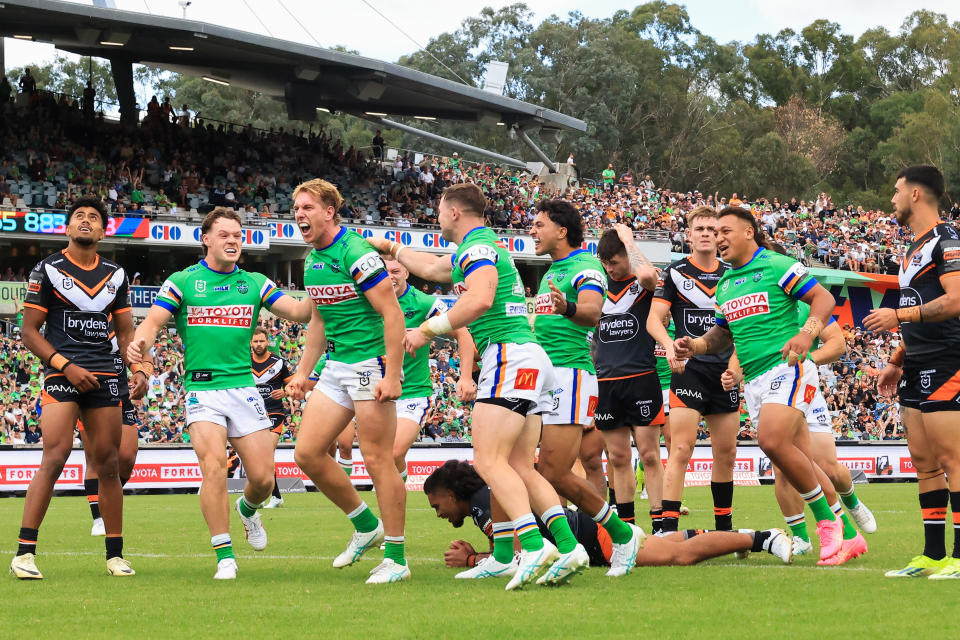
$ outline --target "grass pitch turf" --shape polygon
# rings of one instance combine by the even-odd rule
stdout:
[[[815,556],[803,556],[787,567],[768,554],[753,554],[742,562],[729,555],[692,567],[638,568],[626,578],[609,579],[596,567],[562,588],[528,587],[519,592],[504,592],[504,580],[456,581],[441,559],[448,542],[459,537],[485,549],[484,537],[469,519],[459,531],[436,517],[421,493],[410,493],[407,517],[407,554],[413,574],[412,581],[396,585],[365,586],[366,573],[377,564],[381,552],[372,551],[354,566],[336,571],[329,563],[344,547],[352,531],[348,521],[320,493],[290,494],[283,508],[263,512],[270,543],[265,552],[255,553],[246,544],[238,518],[232,513],[231,531],[240,567],[237,581],[214,582],[215,559],[195,495],[138,495],[125,498],[125,554],[138,573],[131,579],[106,576],[102,538],[91,538],[89,511],[83,496],[55,497],[40,532],[38,564],[46,579],[37,582],[0,579],[0,635],[16,638],[25,632],[43,638],[288,637],[387,638],[605,638],[667,637],[748,638],[764,635],[850,638],[933,634],[955,638],[960,631],[960,582],[884,578],[884,570],[901,567],[923,547],[915,484],[859,485],[858,493],[875,512],[881,530],[868,538],[869,554],[838,568],[817,568]],[[770,486],[735,489],[734,526],[760,529],[784,526]],[[23,504],[22,498],[0,499],[3,563],[13,556]],[[681,528],[713,527],[709,488],[690,488],[684,494],[692,515],[681,519]],[[363,496],[375,508],[374,493]],[[648,507],[638,500],[638,515]],[[953,537],[947,530],[948,553]]]

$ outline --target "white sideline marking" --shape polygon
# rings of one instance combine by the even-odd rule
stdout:
[[[237,559],[248,560],[258,559],[277,560],[333,560],[336,556],[287,555],[267,554],[245,555],[237,554]],[[158,558],[163,559],[186,559],[209,558],[216,556],[212,553],[198,554],[176,554],[124,552],[124,557]],[[52,552],[44,551],[39,557],[48,556],[78,557],[83,556],[104,556],[104,551],[56,551]],[[443,562],[442,558],[423,558],[407,556],[407,560],[418,562]],[[0,550],[0,553],[15,553],[15,550]]]

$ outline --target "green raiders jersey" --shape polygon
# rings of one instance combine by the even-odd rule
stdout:
[[[304,268],[304,286],[323,318],[328,343],[327,348],[329,360],[350,364],[385,355],[383,320],[366,298],[365,293],[387,277],[384,263],[372,246],[356,232],[342,227],[330,244],[320,249],[313,249],[306,258]]]
[[[580,292],[586,290],[597,291],[603,297],[606,292],[606,276],[598,259],[587,251],[575,250],[566,257],[553,262],[541,280],[535,303],[535,316],[534,326],[537,340],[543,347],[554,366],[584,369],[595,375],[595,368],[589,351],[593,336],[593,327],[587,327],[576,324],[571,319],[554,313],[549,282],[562,292],[567,300],[575,302]]]
[[[656,342],[654,353],[656,360],[656,369],[662,389],[669,389],[671,384],[672,374],[668,361],[667,361],[665,348],[660,344]],[[672,317],[667,328],[668,335],[671,339],[675,338],[675,326]]]
[[[431,378],[429,362],[430,344],[429,341],[412,356],[408,353],[404,354],[402,392],[400,399],[432,396],[434,392]],[[406,329],[413,329],[418,327],[427,319],[447,311],[447,305],[440,299],[420,291],[408,284],[406,289],[398,299],[401,309],[404,314]]]
[[[318,381],[328,361],[328,354],[324,352],[318,359],[313,371],[309,377],[309,379]]]
[[[492,230],[484,227],[475,227],[464,236],[455,253],[451,256],[453,289],[456,295],[462,295],[466,290],[465,278],[476,269],[485,266],[494,266],[498,274],[498,282],[492,305],[488,311],[469,325],[469,330],[481,355],[488,344],[499,343],[523,344],[536,341],[527,316],[524,288],[518,272],[509,253]]]
[[[810,311],[810,306],[806,303],[802,301],[798,301],[797,311],[798,313],[798,322],[801,327],[804,325],[809,317]],[[814,340],[810,350],[812,351],[816,349],[823,344],[823,340],[819,337]],[[836,320],[831,315],[828,319],[827,323],[824,327],[824,329],[831,324],[835,324]]]
[[[171,275],[162,285],[154,304],[172,313],[184,346],[185,387],[187,391],[226,389],[255,386],[250,365],[250,342],[261,308],[269,308],[284,295],[271,280],[262,274],[245,271],[235,266],[231,272],[216,272],[203,261]]]
[[[746,265],[727,270],[719,281],[716,296],[716,324],[730,329],[746,381],[750,381],[781,363],[780,349],[800,330],[798,310],[799,299],[817,284],[806,268],[794,259],[760,247]]]

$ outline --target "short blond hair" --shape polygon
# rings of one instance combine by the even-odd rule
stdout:
[[[704,217],[711,218],[717,218],[717,211],[712,207],[708,205],[702,205],[695,208],[687,214],[686,219],[688,225],[690,225],[698,218]]]
[[[333,219],[335,223],[340,223],[341,219],[339,212],[345,202],[336,186],[325,180],[318,178],[307,181],[297,186],[293,192],[294,200],[302,192],[308,193],[328,206],[334,207],[335,213]]]

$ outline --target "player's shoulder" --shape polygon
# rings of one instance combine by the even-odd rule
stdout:
[[[43,258],[39,261],[36,264],[33,268],[33,272],[45,273],[47,265],[51,266],[55,268],[68,262],[62,251],[58,251]]]
[[[960,233],[955,225],[950,222],[942,222],[933,227],[933,234],[943,240],[940,241],[951,241],[960,242]]]
[[[684,257],[670,263],[663,269],[664,273],[671,271],[678,271],[683,272],[691,266],[691,263],[688,257]]]

